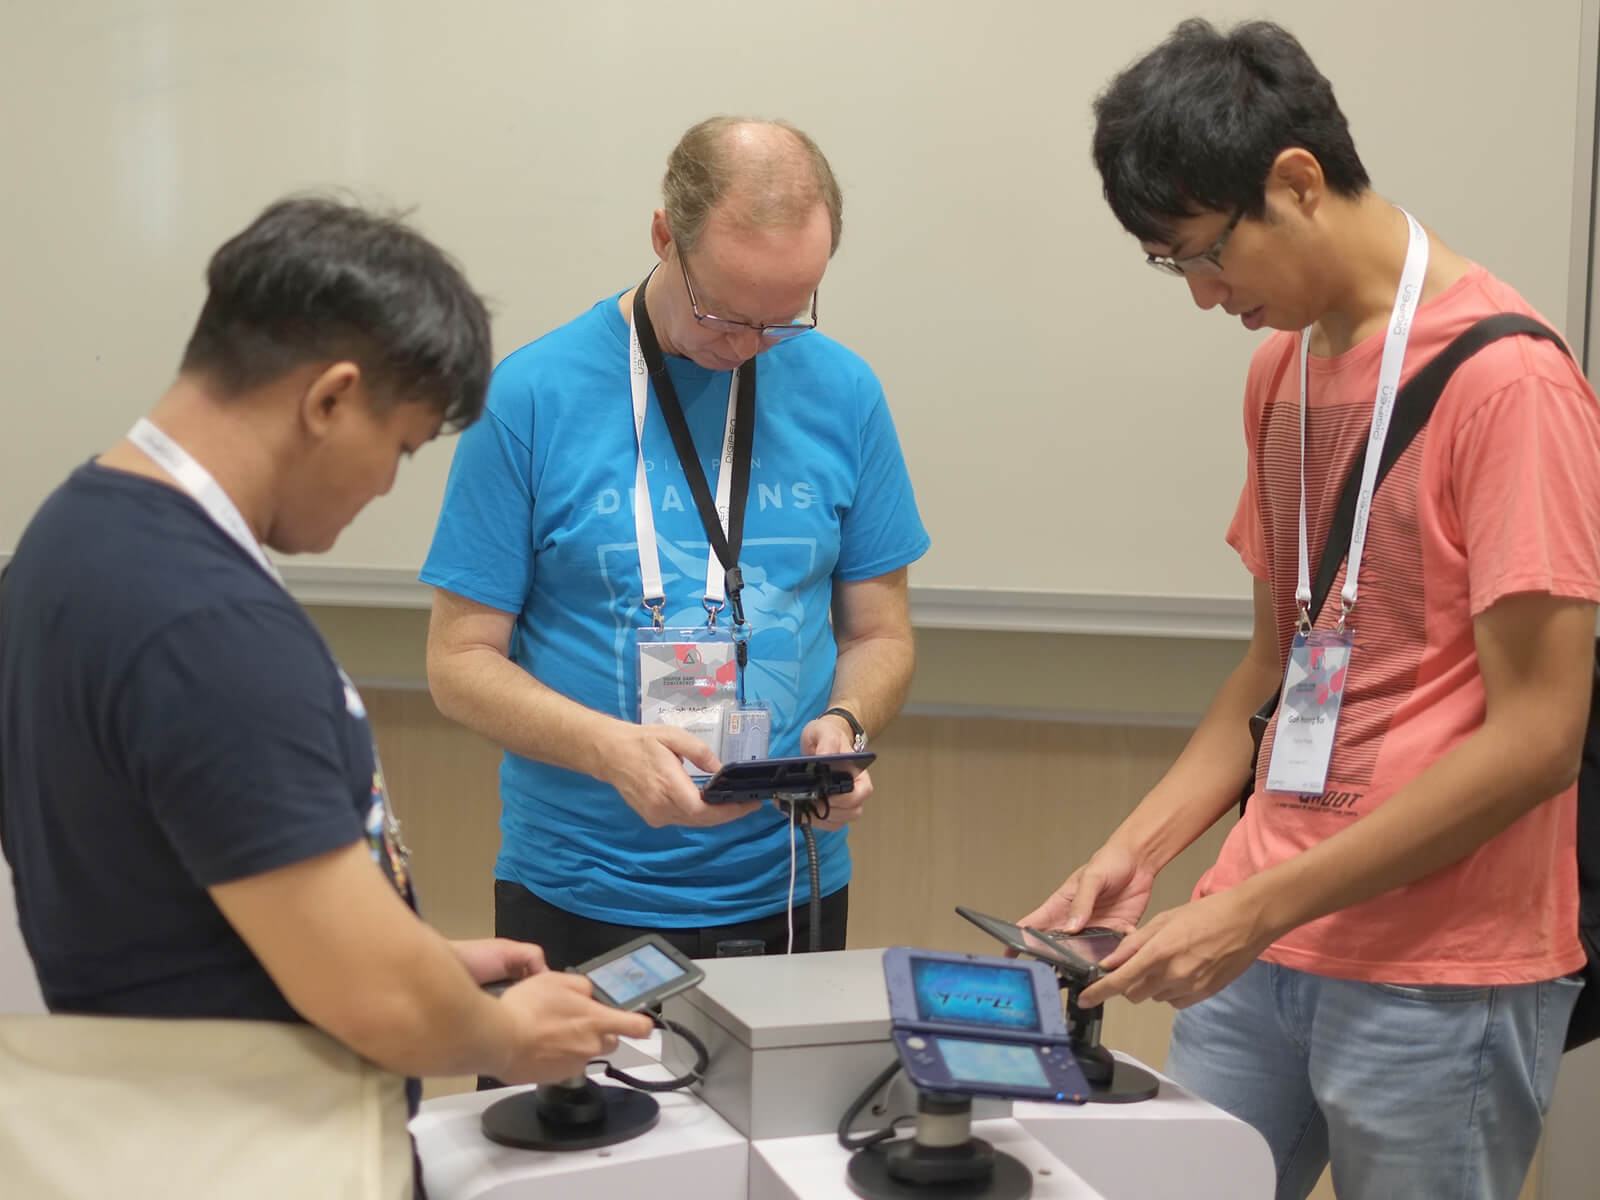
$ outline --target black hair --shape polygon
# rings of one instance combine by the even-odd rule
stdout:
[[[1209,212],[1241,213],[1258,219],[1265,211],[1265,184],[1274,161],[1284,149],[1300,146],[1316,157],[1333,192],[1353,197],[1371,185],[1329,81],[1321,74],[1294,35],[1266,20],[1239,24],[1225,35],[1203,18],[1183,21],[1159,46],[1116,76],[1095,102],[1093,153],[1107,200],[1123,227],[1142,241],[1172,243],[1177,219]]]
[[[489,320],[485,307],[452,259],[397,217],[326,197],[300,196],[278,200],[215,252],[207,268],[208,295],[183,356],[181,370],[204,374],[230,397],[264,385],[309,362],[351,360],[362,369],[375,409],[381,412],[401,401],[424,401],[439,411],[445,430],[460,430],[482,413],[492,361]]]

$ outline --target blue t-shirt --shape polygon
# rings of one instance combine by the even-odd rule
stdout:
[[[421,575],[425,582],[516,616],[511,657],[544,684],[591,709],[630,721],[638,717],[636,630],[647,623],[632,506],[637,454],[628,369],[628,327],[613,296],[570,323],[509,355],[493,373],[486,415],[459,439],[433,544]],[[817,332],[778,344],[759,357],[753,456],[741,556],[746,617],[753,627],[745,692],[773,708],[772,755],[797,754],[801,727],[827,707],[837,654],[829,619],[833,581],[861,581],[895,571],[920,557],[929,545],[882,389],[861,358]],[[787,903],[790,847],[787,820],[774,808],[712,828],[648,827],[610,786],[588,776],[507,753],[501,769],[502,845],[495,871],[563,909],[601,921],[662,927],[726,924],[780,912]],[[670,627],[701,625],[709,543],[652,389],[643,438]],[[672,356],[666,360],[710,486],[715,486],[731,376]],[[849,855],[844,832],[818,834],[823,895],[849,882]],[[795,900],[809,897],[803,869]]]
[[[21,929],[51,1011],[103,1015],[302,1020],[205,890],[364,841],[394,882],[381,835],[385,798],[364,710],[303,609],[184,494],[155,480],[88,464],[73,473],[31,520],[0,583],[0,839],[12,870]]]

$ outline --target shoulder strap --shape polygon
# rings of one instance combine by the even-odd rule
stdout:
[[[1485,346],[1506,336],[1525,335],[1553,341],[1570,358],[1570,352],[1561,336],[1538,321],[1520,314],[1502,313],[1482,319],[1464,331],[1422,368],[1399,391],[1376,477],[1375,488],[1381,485],[1390,469],[1428,421],[1446,384],[1460,365]],[[1357,456],[1342,491],[1322,553],[1314,584],[1310,615],[1314,622],[1332,587],[1333,581],[1347,554],[1366,451],[1364,446]]]

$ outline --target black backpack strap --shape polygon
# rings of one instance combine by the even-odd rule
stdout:
[[[1374,491],[1428,421],[1446,384],[1462,363],[1487,345],[1506,336],[1525,335],[1553,341],[1570,359],[1571,355],[1563,339],[1554,331],[1534,319],[1518,314],[1506,313],[1483,318],[1457,336],[1445,349],[1417,371],[1398,393],[1375,482]],[[1322,550],[1313,586],[1309,617],[1315,623],[1341,565],[1347,556],[1366,451],[1363,445],[1346,480]],[[1254,788],[1255,770],[1266,728],[1276,710],[1280,696],[1276,690],[1248,720],[1254,746],[1251,773],[1243,787],[1238,805],[1241,817]],[[1595,701],[1600,706],[1600,646],[1597,646]],[[1600,877],[1600,851],[1596,851],[1594,871]]]
[[[1507,336],[1524,335],[1550,340],[1570,357],[1570,352],[1561,336],[1535,319],[1519,314],[1505,313],[1483,318],[1456,337],[1447,347],[1415,373],[1398,394],[1378,468],[1375,490],[1429,419],[1443,390],[1461,364],[1489,344]],[[1366,453],[1363,446],[1344,485],[1325,544],[1314,585],[1311,615],[1314,621],[1347,554]]]

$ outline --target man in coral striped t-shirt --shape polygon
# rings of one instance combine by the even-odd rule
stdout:
[[[1188,904],[1157,916],[1127,936],[1081,1001],[1162,999],[1179,1008],[1168,1070],[1178,1081],[1257,1127],[1274,1151],[1280,1197],[1305,1197],[1330,1159],[1339,1196],[1515,1197],[1537,1143],[1585,957],[1576,935],[1575,782],[1586,724],[1600,577],[1600,408],[1579,369],[1550,341],[1511,336],[1480,351],[1454,374],[1430,420],[1375,493],[1355,581],[1341,568],[1314,628],[1326,636],[1348,608],[1349,658],[1335,730],[1309,787],[1267,787],[1278,738],[1316,741],[1276,715],[1262,745],[1254,797]],[[1372,189],[1329,85],[1290,34],[1261,22],[1223,33],[1194,20],[1115,79],[1096,105],[1095,154],[1110,205],[1156,266],[1185,279],[1198,306],[1237,315],[1247,330],[1274,329],[1255,354],[1245,387],[1248,475],[1227,537],[1256,581],[1252,643],[1176,763],[1111,837],[1026,923],[1073,930],[1092,922],[1132,929],[1143,916],[1155,874],[1231,808],[1251,753],[1246,717],[1281,686],[1299,618],[1302,410],[1305,514],[1312,577],[1344,482],[1368,441],[1387,348],[1402,384],[1477,319],[1503,311],[1537,316],[1515,291],[1451,249]],[[1315,717],[1332,677],[1291,711]],[[1309,350],[1302,397],[1301,329]]]

